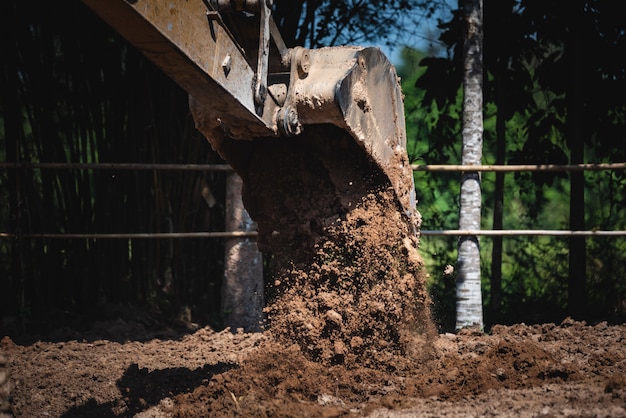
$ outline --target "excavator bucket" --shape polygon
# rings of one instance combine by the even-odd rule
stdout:
[[[388,179],[395,191],[398,202],[417,229],[420,220],[415,209],[416,203],[412,171],[406,155],[406,141],[402,94],[394,68],[378,48],[331,47],[312,50],[296,49],[293,53],[297,62],[293,63],[285,100],[276,115],[276,128],[282,141],[297,141],[307,135],[307,129],[326,127],[327,135],[321,134],[332,149],[333,137],[338,135],[336,130],[327,126],[331,125],[342,131],[341,136],[347,134],[358,146],[352,152],[361,152],[372,160],[374,169],[380,170]],[[192,96],[190,100],[190,106],[198,127],[224,159],[246,178],[246,166],[258,144],[252,145],[246,141],[256,141],[269,147],[272,142],[266,137],[232,139],[227,133],[238,130],[239,124],[231,126],[223,123],[214,106],[207,106]],[[338,143],[336,149],[339,153],[341,149]],[[270,92],[276,85],[269,85]],[[244,141],[234,145],[233,141]]]
[[[397,203],[414,227],[416,236],[419,226],[412,172],[407,156],[402,94],[395,70],[380,49],[342,46],[316,49],[286,48],[271,17],[272,2],[268,0],[249,0],[242,2],[217,0],[84,0],[85,3],[159,66],[190,94],[190,107],[198,128],[221,155],[244,178],[244,188],[250,189],[251,179],[250,168],[261,154],[303,141],[322,142],[315,147],[330,158],[350,164],[355,152],[367,161],[365,170],[372,170],[385,177],[395,192]],[[255,206],[250,193],[246,204]],[[361,177],[371,176],[370,172],[362,172]],[[354,142],[346,146],[345,140]],[[342,185],[337,185],[340,194]]]

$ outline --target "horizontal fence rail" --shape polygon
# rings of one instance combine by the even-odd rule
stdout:
[[[423,230],[419,233],[424,236],[626,236],[626,231],[588,230],[590,231],[552,230]]]
[[[543,171],[593,171],[616,170],[626,170],[626,163],[602,163],[598,164],[586,164],[564,165],[555,165],[551,164],[543,165],[456,165],[427,165],[411,164],[413,171],[435,172],[433,171],[448,172],[476,171],[483,172],[511,172],[534,171],[538,172]]]
[[[257,237],[258,233],[254,231],[233,231],[231,232],[197,232],[175,233],[87,233],[83,234],[79,233],[46,233],[38,234],[28,233],[24,234],[4,233],[0,233],[0,238],[4,238],[57,239],[166,239],[189,238],[249,238]],[[419,235],[426,236],[583,236],[587,237],[600,236],[626,236],[626,231],[591,230],[587,231],[553,230],[422,230]]]
[[[256,231],[232,231],[230,232],[197,232],[175,233],[82,233],[43,233],[39,234],[35,233],[16,234],[12,233],[0,233],[0,238],[18,238],[16,237],[35,239],[128,239],[164,239],[187,238],[238,238],[255,237],[258,235]]]
[[[69,169],[100,170],[147,170],[170,171],[233,171],[232,167],[227,164],[166,164],[132,163],[0,163],[0,169]]]
[[[98,170],[152,170],[175,171],[232,171],[232,167],[227,164],[162,164],[140,163],[21,163],[0,163],[0,169],[75,169]],[[489,172],[556,171],[592,171],[615,170],[626,170],[626,163],[601,163],[595,164],[555,165],[551,164],[535,165],[429,165],[411,164],[412,170],[418,172],[455,172],[470,171]]]

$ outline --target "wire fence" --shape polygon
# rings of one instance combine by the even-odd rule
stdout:
[[[257,232],[251,231],[226,231],[224,232],[135,233],[38,233],[18,234],[6,232],[0,232],[0,238],[61,239],[176,239],[199,238],[205,239],[244,238],[257,238]],[[232,171],[232,167],[227,164],[162,164],[138,163],[20,163],[0,163],[0,169],[65,169],[88,170],[132,170],[137,171],[144,170],[167,171]],[[412,171],[418,172],[550,172],[626,170],[626,163],[601,163],[593,164],[557,165],[553,164],[521,165],[425,165],[411,164]],[[511,230],[421,230],[419,235],[426,236],[580,236],[584,237],[607,236],[626,236],[626,231],[618,230]]]

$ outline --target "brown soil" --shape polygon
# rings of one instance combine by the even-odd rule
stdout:
[[[626,416],[626,326],[612,326],[602,323],[592,326],[569,320],[559,324],[497,326],[490,335],[470,333],[438,335],[431,343],[428,358],[418,361],[406,360],[387,370],[363,367],[328,366],[306,359],[296,346],[287,347],[277,344],[262,334],[233,334],[227,331],[216,332],[206,328],[184,332],[162,329],[144,318],[132,321],[114,321],[99,323],[87,332],[78,333],[66,327],[35,342],[3,339],[1,346],[13,378],[12,407],[16,417],[103,417],[126,416],[151,417],[248,416],[303,417],[362,416],[384,417],[445,416],[541,416],[614,417]]]
[[[390,182],[374,165],[347,134],[331,126],[312,127],[292,141],[276,140],[265,143],[254,152],[254,158],[244,176],[244,201],[251,215],[259,224],[259,249],[272,258],[274,283],[266,312],[272,337],[286,346],[296,344],[307,358],[325,365],[343,364],[347,367],[362,365],[382,367],[385,362],[396,363],[395,356],[405,357],[421,350],[417,346],[433,328],[430,321],[429,298],[425,290],[423,265],[417,251],[417,238],[412,219],[402,211]]]
[[[247,143],[245,151],[238,150],[238,170],[244,181],[244,201],[252,217],[259,223],[259,248],[272,259],[274,276],[267,308],[267,332],[254,334],[217,332],[207,328],[167,329],[144,315],[99,323],[80,333],[65,327],[33,339],[4,337],[1,344],[14,384],[12,406],[15,416],[90,417],[136,416],[141,417],[335,417],[344,416],[405,417],[422,416],[626,416],[626,326],[590,325],[569,320],[557,325],[494,327],[490,335],[468,331],[438,336],[430,319],[429,300],[424,283],[424,269],[418,253],[415,218],[402,211],[390,183],[350,138],[333,127],[307,127],[309,133],[290,141],[271,139]]]

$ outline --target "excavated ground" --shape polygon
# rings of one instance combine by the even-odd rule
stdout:
[[[395,369],[384,370],[362,366],[326,365],[306,359],[296,346],[286,347],[261,334],[236,334],[204,328],[186,332],[162,328],[147,316],[133,320],[101,322],[81,333],[65,328],[32,341],[5,337],[1,344],[13,380],[12,405],[16,417],[270,417],[326,417],[361,416],[382,417],[489,416],[532,417],[536,416],[609,417],[626,417],[626,325],[610,326],[603,322],[592,326],[570,320],[557,324],[497,326],[490,335],[471,334],[440,335],[432,339],[427,358],[418,361],[398,359]]]
[[[41,336],[15,335],[2,338],[1,348],[13,380],[12,409],[17,417],[233,417],[331,417],[354,416],[389,417],[445,416],[626,416],[626,326],[602,323],[592,326],[566,319],[562,324],[495,326],[489,335],[469,332],[438,335],[430,319],[429,300],[424,283],[425,270],[419,257],[412,223],[402,211],[387,178],[376,170],[353,140],[330,127],[308,128],[309,134],[290,141],[268,139],[260,145],[250,142],[243,176],[245,205],[259,226],[259,247],[272,260],[274,276],[268,299],[266,331],[257,335],[199,328],[171,329],[143,314],[100,322],[79,332],[69,327],[58,327]]]

